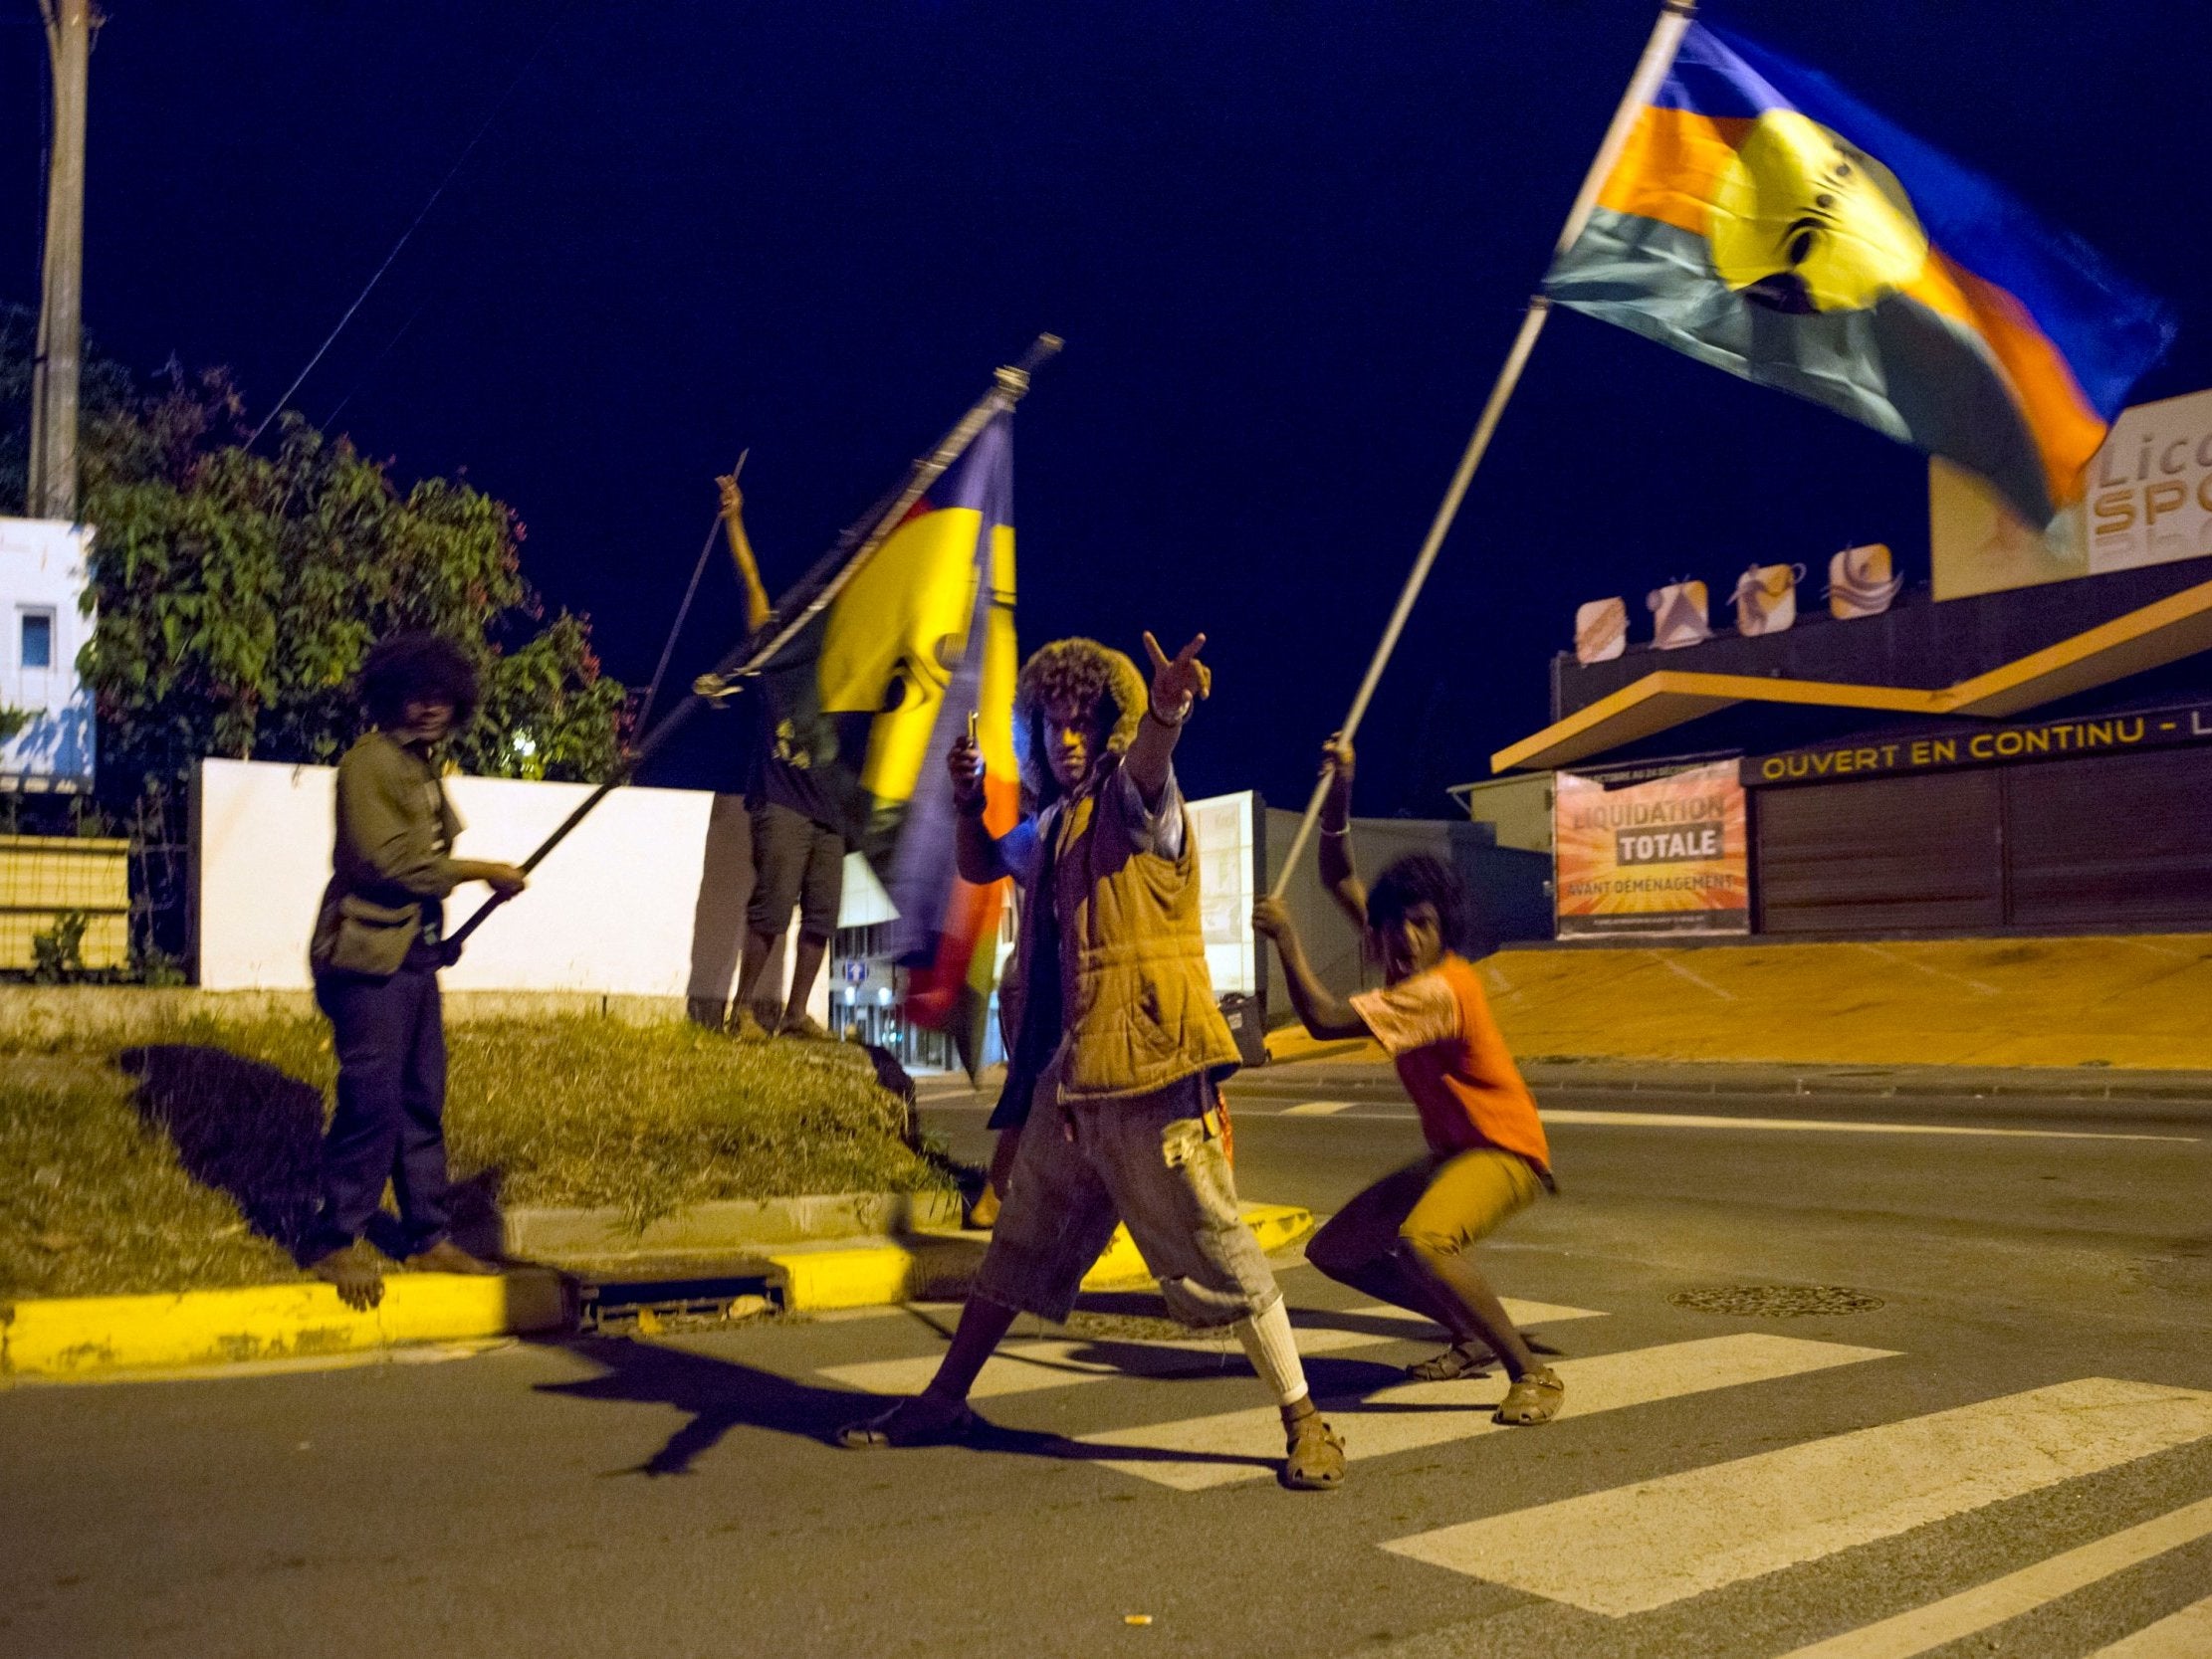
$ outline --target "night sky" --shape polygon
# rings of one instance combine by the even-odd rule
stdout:
[[[522,513],[526,570],[552,601],[588,612],[609,671],[643,686],[713,515],[713,477],[749,445],[749,518],[773,588],[801,571],[1040,328],[1068,338],[1017,418],[1021,640],[1091,632],[1136,654],[1140,630],[1210,633],[1217,689],[1183,750],[1191,794],[1257,786],[1280,805],[1302,805],[1317,741],[1341,716],[1656,12],[1647,4],[1127,0],[1087,7],[881,0],[640,6],[110,0],[92,71],[86,286],[88,327],[134,369],[229,363],[259,416],[297,373],[512,85],[514,94],[385,279],[294,401],[410,476],[460,470]],[[1924,461],[1866,429],[1578,315],[1554,316],[1363,732],[1362,811],[1450,812],[1444,786],[1486,775],[1488,753],[1548,720],[1548,664],[1582,599],[1625,593],[1642,639],[1647,588],[1699,575],[1722,597],[1749,561],[1823,562],[1851,541],[1888,540],[1914,583],[1926,581]],[[2178,307],[2183,334],[2138,400],[2212,386],[2212,310],[2204,302],[2205,99],[2212,7],[2119,0],[2093,9],[2028,0],[1733,0],[1704,14],[1830,73],[1890,117],[1996,179]],[[37,300],[44,51],[31,0],[8,0],[0,49],[0,299]],[[676,662],[684,681],[727,646],[739,613],[728,560],[717,559]],[[695,743],[647,781],[734,785],[736,764]]]

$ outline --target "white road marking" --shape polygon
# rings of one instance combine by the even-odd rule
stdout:
[[[1360,1102],[1319,1100],[1306,1102],[1286,1109],[1278,1115],[1291,1116],[1328,1116],[1351,1110]]]
[[[2212,1599],[2207,1597],[2091,1655],[2089,1659],[2201,1659],[2212,1652]]]
[[[1554,1363],[1567,1388],[1563,1419],[1894,1355],[1890,1351],[1754,1333],[1678,1343]],[[1283,1432],[1276,1408],[1262,1407],[1086,1436],[1083,1442],[1109,1452],[1121,1449],[1169,1454],[1160,1458],[1109,1459],[1105,1466],[1186,1492],[1271,1476],[1283,1450]],[[1370,1458],[1507,1431],[1491,1417],[1506,1384],[1495,1374],[1485,1382],[1406,1383],[1357,1398],[1319,1401],[1345,1439],[1348,1458]],[[1583,1559],[1589,1535],[1570,1554],[1570,1559]]]
[[[2205,1500],[2070,1551],[1934,1603],[1794,1651],[1783,1659],[1909,1659],[1994,1626],[2212,1533],[2212,1500]],[[2212,1653],[2212,1599],[2136,1633],[2102,1653],[2136,1659],[2187,1659]]]
[[[2201,1137],[2130,1132],[2099,1132],[1992,1128],[1952,1125],[1854,1121],[1544,1107],[1540,1114],[1547,1125],[1704,1131],[1711,1130],[2086,1141],[2147,1141],[2197,1143]],[[1326,1114],[1289,1107],[1269,1114],[1258,1110],[1255,1097],[1231,1098],[1234,1108],[1260,1116],[1325,1116],[1334,1119],[1407,1121],[1419,1116],[1410,1104],[1394,1106],[1384,1102],[1308,1103],[1331,1108]]]
[[[1644,1612],[2212,1435],[2212,1392],[2089,1377],[1397,1540],[1383,1546],[1394,1553],[1614,1617]]]
[[[1051,1340],[1004,1345],[986,1364],[969,1396],[980,1398],[1034,1391],[1118,1377],[1187,1374],[1202,1369],[1193,1359],[1219,1359],[1245,1372],[1244,1356],[1234,1337],[1225,1329],[1217,1336],[1170,1340],[1148,1339]],[[1302,1326],[1295,1332],[1301,1355],[1309,1356],[1415,1338],[1438,1330],[1433,1322],[1385,1304],[1345,1310],[1345,1316],[1404,1325],[1406,1330],[1385,1334],[1327,1326]],[[934,1377],[941,1356],[936,1353],[825,1367],[817,1374],[844,1385],[882,1394],[917,1393]],[[1503,1305],[1517,1326],[1528,1327],[1603,1316],[1595,1311],[1505,1298]]]
[[[1545,1124],[1675,1129],[1724,1129],[1765,1131],[2061,1140],[2180,1141],[2193,1143],[2200,1138],[2162,1135],[1980,1128],[1962,1126],[1765,1118],[1571,1109],[1542,1109]]]
[[[1656,951],[1650,953],[1665,968],[1686,980],[1697,985],[1720,1000],[1736,1000],[1735,993],[1715,984],[1694,972],[1671,957],[1664,956]]]

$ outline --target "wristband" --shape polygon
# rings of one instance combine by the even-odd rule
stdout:
[[[1147,704],[1146,716],[1165,727],[1171,729],[1177,729],[1189,720],[1195,700],[1186,700],[1177,714],[1171,719],[1161,714],[1158,709]]]

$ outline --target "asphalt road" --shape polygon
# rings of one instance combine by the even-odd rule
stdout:
[[[1397,1369],[1433,1343],[1298,1264],[1283,1269],[1314,1382],[1355,1456],[1341,1493],[1286,1494],[1265,1477],[1269,1408],[1227,1345],[1162,1348],[1145,1298],[1095,1300],[1072,1335],[1017,1329],[1024,1355],[990,1372],[983,1447],[854,1455],[822,1443],[878,1387],[927,1372],[953,1309],[916,1309],[689,1337],[527,1346],[356,1368],[0,1393],[0,1652],[29,1656],[298,1654],[355,1649],[488,1655],[1007,1655],[1771,1656],[1969,1655],[2212,1655],[2212,1107],[1550,1092],[1562,1194],[1517,1218],[1486,1252],[1495,1280],[1567,1358],[1567,1411],[1541,1430],[1492,1428],[1499,1378],[1406,1390]],[[1247,1196],[1327,1209],[1418,1148],[1418,1130],[1386,1073],[1260,1072],[1234,1090],[1238,1179]],[[1836,1311],[1780,1319],[1675,1300],[1760,1286],[1828,1287]],[[983,1107],[959,1090],[929,1096],[925,1120],[971,1155],[984,1149]]]

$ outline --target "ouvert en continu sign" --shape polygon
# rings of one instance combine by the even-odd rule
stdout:
[[[2021,725],[1988,726],[1927,735],[1814,746],[1743,759],[1741,782],[1753,787],[1829,781],[1844,776],[1886,775],[2041,760],[2212,741],[2212,704],[2191,705]]]

